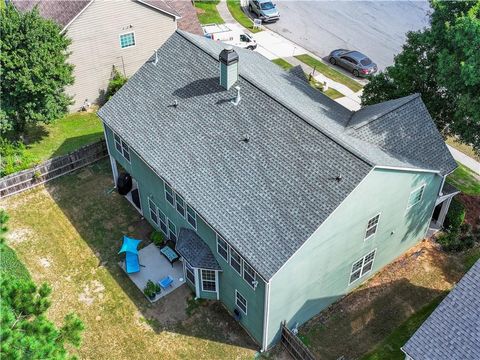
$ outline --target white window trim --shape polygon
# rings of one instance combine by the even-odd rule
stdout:
[[[205,269],[200,269],[200,274],[201,286],[202,292],[206,292],[215,293],[217,292],[217,273],[215,270]],[[205,290],[203,284],[204,286],[203,272],[206,271],[212,271],[214,274],[214,280],[204,280],[208,282],[213,282],[215,285],[215,290]]]
[[[410,192],[410,194],[408,198],[408,202],[409,202],[412,195],[414,193],[419,190],[423,188],[420,199],[416,202],[410,205],[407,204],[407,211],[423,200],[424,192],[425,192],[426,184],[424,184]]]
[[[370,218],[367,222],[367,227],[365,231],[365,234],[364,241],[366,241],[370,239],[376,235],[380,221],[381,216],[381,212],[378,213]],[[369,227],[368,228],[368,223],[373,219],[377,217],[378,215],[378,220],[376,224],[376,225]],[[367,237],[366,235],[369,230],[374,227],[375,226],[375,232]]]
[[[229,246],[227,242],[217,233],[216,233],[217,251],[217,252],[221,258],[227,262],[229,265]],[[219,238],[223,241],[225,242],[226,248],[226,257],[225,259],[221,253],[220,253],[218,249],[219,249]]]
[[[376,255],[377,248],[375,248],[367,253],[367,254],[353,262],[351,267],[350,270],[348,284],[349,286],[356,282],[372,271]],[[353,268],[354,264],[358,262],[358,261],[362,260],[362,264],[360,268],[360,276],[356,279],[352,281],[350,281],[351,277],[353,273]],[[363,270],[364,265],[365,267],[365,258],[373,252],[374,254],[373,258],[371,262],[372,264],[371,269],[364,273]]]
[[[256,272],[253,268],[252,266],[251,266],[243,260],[242,272],[242,276],[246,283],[254,290],[255,290],[258,283],[256,279]],[[252,279],[253,277],[253,281],[251,283],[247,281],[247,280],[245,277],[246,266],[247,266],[252,270],[253,274]]]
[[[158,207],[153,200],[151,196],[149,196],[148,199],[148,207],[150,218],[157,226],[159,226],[158,211]],[[157,222],[155,222],[152,218],[151,214],[152,208],[151,210],[150,204],[154,204],[153,205],[155,209],[155,211],[154,212],[157,217]]]
[[[167,203],[168,204],[176,209],[175,192],[171,186],[165,182],[164,183],[164,194],[165,200]],[[167,186],[170,188],[171,192],[172,193],[168,195],[171,195],[173,200],[173,204],[169,202],[169,201],[167,198]]]
[[[240,254],[231,247],[229,245],[229,264],[232,269],[236,272],[243,278],[243,268],[242,261],[243,259]],[[239,262],[240,267],[240,271],[238,272],[236,268],[234,268],[231,262],[232,256],[231,258],[231,253],[232,251],[236,253],[239,256],[240,260],[240,264]],[[237,261],[235,260],[234,260],[235,262]]]
[[[168,236],[170,239],[170,234],[171,232],[170,227],[170,223],[173,224],[173,225],[175,229],[174,235],[175,235],[177,242],[178,240],[178,234],[177,227],[173,221],[167,217],[167,222]]]
[[[236,308],[240,311],[246,316],[247,316],[248,310],[248,301],[243,294],[241,294],[236,288],[235,291],[235,304]],[[241,307],[238,306],[238,299],[237,294],[239,294],[245,301],[245,311],[242,310]]]
[[[149,195],[148,200],[148,206],[149,214],[150,218],[161,232],[168,237],[170,235],[169,234],[164,231],[161,226],[161,224],[164,224],[167,229],[167,232],[169,231],[168,224],[168,219],[164,213],[160,209],[158,205],[153,201],[153,197]],[[155,223],[153,219],[151,218],[150,207],[150,203],[152,203],[155,207],[156,211],[155,213],[157,217],[158,223]],[[167,223],[161,220],[160,214],[162,215],[165,220],[167,220]]]
[[[174,197],[175,209],[179,215],[180,214],[183,218],[186,218],[186,202],[183,197],[176,192],[174,190]],[[182,214],[178,209],[178,204],[177,197],[183,202],[183,206],[182,206],[184,210]]]
[[[129,32],[125,32],[118,35],[120,36],[118,37],[120,49],[123,50],[132,48],[136,47],[137,43],[137,41],[135,31],[127,31]],[[128,34],[133,34],[134,42],[134,44],[126,47],[122,47],[121,44],[121,38],[123,35],[127,35]]]
[[[197,214],[195,210],[185,202],[186,206],[186,219],[188,224],[195,230],[197,230]],[[191,217],[194,219],[195,225],[195,226],[192,225],[189,220],[189,217]],[[189,213],[188,209],[191,209],[194,215],[195,216],[191,216]]]
[[[187,281],[194,286],[195,286],[196,280],[195,273],[195,268],[194,268],[186,261],[184,262],[185,270],[185,277],[186,281]],[[193,274],[194,280],[192,284],[192,281],[188,278],[187,273],[189,270],[190,269]]]
[[[131,163],[131,148],[130,146],[123,138],[113,131],[112,130],[113,135],[114,145],[116,152],[120,154],[130,165]],[[129,159],[126,158],[124,154],[125,150],[123,146],[122,142],[126,144],[128,148]],[[120,140],[120,146],[122,150],[123,151],[118,150],[116,144],[117,144],[117,140],[115,138],[116,135]]]

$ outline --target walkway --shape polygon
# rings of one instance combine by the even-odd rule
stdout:
[[[478,174],[480,174],[480,162],[479,162],[454,148],[449,145],[447,145],[447,146],[455,160],[461,163],[465,166],[469,168]]]

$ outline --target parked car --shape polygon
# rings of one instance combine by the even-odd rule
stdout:
[[[253,50],[257,48],[257,43],[250,35],[245,33],[245,32],[232,29],[226,24],[208,24],[203,26],[204,36],[213,40],[219,41],[242,48]]]
[[[340,66],[347,70],[357,77],[365,77],[373,74],[377,72],[377,65],[369,58],[365,55],[357,51],[352,51],[344,49],[338,49],[331,52],[329,56],[329,60],[331,64]]]
[[[249,8],[250,12],[256,14],[258,18],[262,20],[262,22],[271,22],[279,20],[280,16],[279,12],[274,4],[269,0],[249,0]]]

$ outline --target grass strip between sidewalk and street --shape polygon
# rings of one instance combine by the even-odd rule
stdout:
[[[194,1],[194,6],[196,7],[197,15],[199,20],[202,25],[211,24],[215,23],[216,24],[220,24],[225,23],[223,19],[220,15],[217,9],[217,4],[221,1],[217,0],[213,0],[209,1]]]
[[[333,69],[333,68],[319,60],[318,60],[307,54],[301,54],[294,57],[296,58],[317,71],[321,73],[325,76],[334,81],[342,84],[346,86],[355,92],[360,91],[363,87],[361,84],[347,76]]]
[[[253,28],[253,20],[248,17],[244,12],[241,6],[241,4],[239,0],[227,0],[227,6],[232,16],[234,17],[236,21],[253,33],[257,33],[263,30],[258,28]]]
[[[277,58],[272,60],[271,61],[281,67],[286,71],[290,70],[294,66],[285,60],[281,58]]]

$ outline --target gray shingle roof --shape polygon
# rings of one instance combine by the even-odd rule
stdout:
[[[402,349],[415,360],[480,360],[480,261],[478,261],[414,334]]]
[[[208,246],[197,234],[195,231],[186,228],[182,228],[179,233],[176,249],[187,261],[192,267],[204,269],[222,270]]]
[[[215,41],[178,31],[159,50],[157,67],[151,58],[98,113],[104,122],[126,140],[133,149],[175,189],[247,260],[264,279],[269,279],[281,267],[370,171],[374,165],[424,168],[431,154],[436,160],[427,169],[443,170],[442,159],[450,160],[451,156],[445,146],[413,146],[426,154],[417,154],[398,141],[382,142],[381,134],[386,135],[397,131],[397,125],[406,128],[403,140],[413,144],[418,133],[412,125],[425,126],[438,139],[430,118],[419,103],[405,99],[390,104],[389,109],[411,110],[397,114],[408,118],[399,123],[394,117],[389,128],[383,119],[395,112],[376,107],[355,114],[311,87],[305,80],[282,69],[257,53],[248,50],[236,49],[239,56],[239,82],[243,99],[237,107],[230,103],[237,93],[234,88],[226,92],[219,84],[218,56],[224,45]],[[352,123],[366,124],[357,130],[348,124]],[[246,135],[250,137],[249,143],[239,141]],[[336,175],[342,175],[343,181],[335,181]],[[368,120],[381,111],[381,116]],[[178,107],[171,106],[177,99]]]
[[[236,93],[235,89],[225,91],[219,84],[218,60],[205,53],[211,51],[217,57],[222,47],[217,42],[183,33],[175,33],[158,51],[159,61],[156,67],[150,59],[111,100],[100,109],[99,115],[105,123],[115,131],[159,174],[232,245],[263,278],[268,279],[279,269],[370,171],[372,167],[322,133],[281,104],[279,98],[295,97],[301,107],[315,109],[318,119],[328,120],[331,111],[348,116],[349,112],[311,88],[302,80],[285,72],[255,52],[238,50],[242,99],[238,107],[230,103]],[[296,88],[295,92],[286,90],[275,99],[259,89],[251,80],[254,75],[264,89],[272,80],[278,88],[286,86]],[[247,133],[251,140],[247,143],[240,141]],[[334,179],[337,174],[342,174],[343,180],[339,182]],[[177,107],[172,106],[175,99],[179,102]]]

